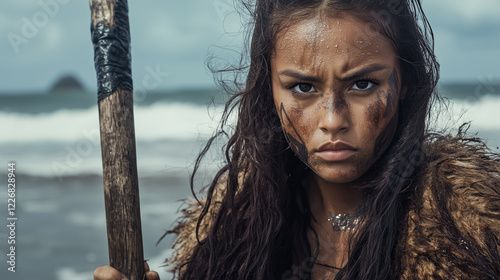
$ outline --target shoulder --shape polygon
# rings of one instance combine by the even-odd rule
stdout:
[[[461,214],[467,217],[493,221],[497,222],[500,217],[500,159],[499,155],[491,152],[483,143],[476,139],[468,139],[448,137],[442,137],[426,144],[426,150],[428,162],[422,177],[423,191],[428,194],[424,198],[436,200],[438,202],[447,202],[440,207],[446,206],[452,214],[455,222],[466,227],[468,220],[461,218]],[[500,223],[488,223],[483,226],[499,229]]]
[[[185,206],[181,211],[181,216],[178,220],[174,229],[168,231],[166,234],[172,233],[178,235],[172,245],[173,251],[172,257],[168,259],[165,264],[174,275],[178,276],[182,275],[184,267],[189,261],[196,247],[201,242],[205,239],[216,216],[226,188],[226,178],[222,177],[216,184],[210,207],[201,222],[200,217],[207,202],[206,198],[199,200],[192,198],[185,199]]]
[[[419,177],[415,194],[407,216],[405,235],[399,248],[402,253],[402,262],[401,269],[403,278],[438,278],[449,279],[460,278],[500,278],[500,164],[498,155],[488,151],[484,144],[478,140],[449,137],[437,137],[425,144],[427,163]]]

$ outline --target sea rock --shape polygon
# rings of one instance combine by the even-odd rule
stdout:
[[[51,92],[72,91],[84,91],[84,87],[78,79],[71,75],[67,75],[62,77],[51,87],[50,93]]]

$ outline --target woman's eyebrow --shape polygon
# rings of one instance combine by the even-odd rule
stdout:
[[[387,69],[390,68],[389,66],[381,64],[372,64],[374,65],[370,65],[354,73],[353,73],[341,78],[338,79],[341,81],[345,81],[354,80],[362,77],[373,72],[374,72]]]
[[[282,75],[291,77],[301,81],[314,82],[318,82],[321,80],[317,77],[304,75],[299,73],[292,70],[284,70],[279,73],[279,75]]]
[[[374,64],[366,67],[354,73],[348,75],[344,77],[338,78],[338,80],[343,81],[355,80],[373,72],[384,70],[390,68],[390,66],[381,64]],[[282,75],[291,77],[301,81],[314,82],[319,82],[320,80],[318,77],[305,75],[294,71],[292,70],[284,70],[279,73],[279,75]]]

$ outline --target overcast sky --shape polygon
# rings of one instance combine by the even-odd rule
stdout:
[[[152,71],[159,71],[162,76],[158,89],[170,89],[186,87],[201,87],[213,85],[213,79],[204,64],[210,52],[216,57],[227,55],[229,51],[221,48],[228,46],[238,50],[242,38],[236,35],[239,28],[237,15],[230,7],[231,0],[179,0],[175,1],[161,0],[129,0],[132,43],[132,61],[135,86],[141,85],[142,79]],[[2,0],[0,7],[0,77],[0,92],[45,91],[62,75],[73,74],[79,78],[89,90],[95,90],[95,74],[93,63],[93,50],[90,39],[90,13],[87,0]],[[500,0],[426,0],[424,8],[434,29],[436,40],[436,52],[441,65],[441,76],[443,82],[478,82],[482,78],[500,81]]]

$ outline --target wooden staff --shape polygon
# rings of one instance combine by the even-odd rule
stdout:
[[[127,0],[90,0],[90,4],[92,23],[91,27],[92,39],[95,54],[94,59],[98,84],[98,98],[100,125],[106,215],[109,257],[110,265],[124,274],[131,280],[143,280],[144,268],[137,169],[133,109],[133,91],[131,69],[130,38]]]

